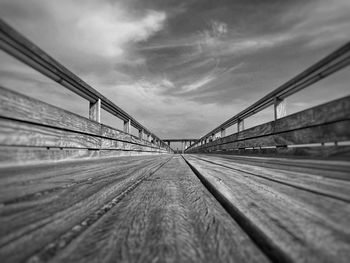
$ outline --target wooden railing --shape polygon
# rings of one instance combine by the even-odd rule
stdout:
[[[0,18],[0,48],[9,54],[13,56],[70,90],[82,97],[86,99],[90,102],[89,113],[89,118],[100,123],[100,110],[101,108],[124,121],[124,132],[130,133],[130,127],[132,126],[138,130],[140,138],[143,138],[145,134],[148,140],[153,141],[160,146],[166,148],[170,151],[172,150],[157,136],[137,121],[131,116],[108,99],[59,63],[33,43],[16,31],[3,21]]]
[[[291,95],[311,85],[350,64],[350,42],[349,42],[300,74],[283,85],[271,92],[261,99],[214,129],[202,137],[194,144],[186,150],[186,153],[215,152],[226,152],[243,154],[250,153],[307,154],[326,156],[339,154],[341,151],[344,155],[344,148],[335,147],[318,149],[313,148],[314,145],[305,145],[308,144],[327,145],[342,146],[346,146],[350,140],[350,125],[349,121],[350,111],[350,97],[346,97],[323,105],[288,116],[286,116],[285,99]],[[272,105],[274,106],[274,121],[245,130],[244,129],[244,119],[245,119]],[[237,133],[227,136],[224,130],[237,123]],[[221,138],[215,140],[215,135],[220,132]]]
[[[0,165],[8,165],[29,163],[34,161],[61,160],[97,157],[168,153],[173,153],[172,149],[164,142],[128,114],[56,61],[35,45],[17,32],[4,22],[0,20],[0,48],[6,52],[22,61],[90,102],[89,113],[89,119],[10,90],[0,86]],[[105,110],[124,121],[124,130],[121,131],[100,123],[101,108]],[[139,136],[134,136],[130,133],[131,125],[139,130]]]

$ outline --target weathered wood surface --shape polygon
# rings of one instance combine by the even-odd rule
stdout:
[[[317,175],[316,163],[311,164],[307,173],[290,170],[290,162],[284,165],[282,159],[272,167],[256,166],[251,163],[238,163],[229,158],[209,156],[203,155],[185,155],[186,159],[204,183],[221,202],[242,227],[246,231],[265,253],[278,262],[348,262],[350,255],[350,197],[349,164],[343,164],[342,169],[337,169],[338,163],[324,163],[319,167],[319,171],[323,170],[325,165],[329,165],[327,172],[331,173],[334,167],[338,176]]]
[[[1,262],[130,262],[270,262],[249,237],[202,184],[180,156],[172,157],[166,154],[156,157],[143,157],[113,158],[90,161],[69,162],[58,165],[48,165],[1,169],[0,186],[0,226],[0,254]]]
[[[106,207],[113,205],[112,201],[118,200],[145,178],[161,167],[172,156],[166,155],[145,157],[109,158],[95,160],[68,162],[52,164],[4,168],[0,169],[0,254],[1,262],[22,262],[47,245],[66,233],[80,227],[85,228],[96,221],[107,211]]]
[[[291,115],[272,122],[267,123],[242,131],[208,143],[201,146],[196,146],[185,151],[191,153],[237,150],[243,150],[247,148],[256,148],[255,153],[260,147],[281,146],[301,145],[308,144],[333,142],[350,141],[350,96],[349,96],[303,111]],[[307,151],[311,156],[323,155],[327,155],[324,149],[318,152]],[[303,151],[292,149],[285,154],[297,154]],[[342,153],[344,149],[340,149],[337,154]],[[276,149],[275,152],[282,153],[279,149]],[[248,152],[252,149],[247,149]]]
[[[238,164],[246,165],[246,167],[255,167],[257,171],[262,167],[275,169],[278,170],[282,169],[283,171],[300,172],[304,174],[315,175],[325,177],[330,177],[335,179],[350,180],[350,162],[346,161],[332,160],[321,160],[286,158],[279,158],[248,156],[229,155],[223,154],[202,154],[200,155],[196,155],[197,158],[205,159],[211,161],[220,160],[220,162],[229,165],[240,165]]]

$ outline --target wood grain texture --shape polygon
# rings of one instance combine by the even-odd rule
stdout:
[[[106,150],[76,149],[72,149],[62,148],[64,149],[52,148],[48,149],[45,147],[26,147],[0,146],[0,167],[19,166],[31,164],[37,164],[54,162],[58,162],[70,160],[89,159],[109,157],[128,156],[148,155],[161,154],[167,154],[167,151],[152,148],[148,149],[138,150],[125,150],[127,149],[116,150],[110,149]]]
[[[283,147],[263,148],[255,147],[257,148],[243,149],[235,149],[227,147],[224,145],[217,147],[214,153],[207,150],[202,153],[206,154],[210,153],[217,154],[222,154],[240,156],[248,156],[271,157],[275,157],[294,158],[301,159],[299,158],[311,159],[318,158],[316,159],[339,160],[350,160],[350,146],[314,146],[310,147],[306,146],[300,147]]]
[[[151,174],[167,161],[171,156],[165,155],[158,156],[128,157],[111,158],[83,161],[77,161],[52,164],[6,168],[0,169],[0,226],[7,226],[0,229],[0,257],[2,262],[21,262],[27,259],[34,253],[83,222],[88,225],[98,219],[104,211],[103,207],[113,199],[121,195],[127,188],[132,187],[135,183]]]
[[[0,117],[0,144],[8,146],[26,146],[49,147],[79,148],[99,149],[101,145],[101,138],[94,136],[68,131],[46,127],[39,125],[4,119]]]
[[[231,165],[246,165],[252,167],[254,166],[257,170],[260,167],[270,168],[276,170],[280,170],[290,172],[300,172],[304,174],[311,175],[316,175],[318,180],[329,177],[336,179],[343,180],[350,180],[350,162],[346,161],[330,160],[316,160],[300,158],[301,159],[289,158],[274,157],[258,156],[260,157],[252,156],[246,156],[223,154],[202,154],[198,155],[194,155],[198,158],[204,158],[211,161],[216,161],[225,162]]]
[[[103,217],[53,257],[52,262],[269,262],[257,247],[226,212],[210,193],[206,190],[180,156],[176,156],[155,173],[144,181],[133,191],[119,202]],[[38,253],[37,258],[45,257],[45,253]]]
[[[280,262],[347,262],[350,255],[350,186],[349,181],[340,181],[330,178],[322,178],[312,175],[282,170],[275,170],[267,168],[228,163],[224,160],[215,159],[204,160],[192,155],[185,155],[188,161],[198,173],[207,186],[213,190],[214,195],[222,201],[233,216],[266,253],[270,253],[271,257]]]

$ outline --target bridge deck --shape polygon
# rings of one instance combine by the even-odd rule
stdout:
[[[1,168],[0,187],[0,223],[1,227],[0,238],[0,253],[2,262],[41,262],[45,261],[60,262],[194,262],[282,262],[346,262],[350,255],[350,167],[348,163],[337,161],[320,161],[216,155],[170,155],[109,158],[10,168]]]

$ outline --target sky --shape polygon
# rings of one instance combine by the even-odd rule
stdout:
[[[198,138],[239,112],[325,56],[350,40],[350,0],[160,0],[0,0],[0,17],[81,78],[131,115],[161,138]],[[88,103],[82,99],[2,52],[0,56],[0,73],[1,85],[87,117]],[[287,100],[287,113],[291,113],[349,94],[350,68],[346,69]],[[246,121],[247,127],[271,120],[273,116],[272,110],[268,109]],[[103,112],[102,122],[121,128],[121,122]]]

